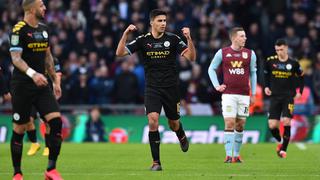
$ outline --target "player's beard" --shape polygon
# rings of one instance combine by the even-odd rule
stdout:
[[[38,20],[44,20],[44,17],[38,10],[35,15]]]

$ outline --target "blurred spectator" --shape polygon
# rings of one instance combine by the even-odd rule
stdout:
[[[114,81],[121,74],[121,63],[115,61],[115,53],[116,45],[125,27],[132,22],[139,28],[128,38],[139,36],[148,30],[149,25],[148,14],[153,8],[160,8],[169,12],[167,30],[181,35],[180,28],[184,26],[192,27],[192,34],[197,52],[197,60],[195,64],[200,65],[201,69],[207,69],[216,51],[220,48],[229,44],[227,32],[234,26],[243,26],[248,34],[247,47],[255,50],[258,61],[258,83],[263,81],[259,65],[263,64],[259,61],[274,53],[274,40],[280,38],[286,38],[289,44],[290,54],[308,67],[305,84],[310,87],[314,96],[315,103],[319,104],[319,76],[316,57],[320,50],[320,42],[319,38],[320,28],[320,2],[309,0],[291,0],[287,1],[271,0],[267,1],[259,0],[243,0],[239,1],[229,0],[220,0],[216,1],[208,0],[151,0],[121,0],[117,1],[107,0],[73,0],[69,1],[63,0],[51,0],[46,2],[47,8],[46,22],[52,35],[50,41],[52,51],[54,56],[60,59],[63,72],[63,92],[62,104],[82,104],[92,103],[91,99],[98,99],[95,94],[87,89],[97,80],[96,74],[100,66],[106,65],[108,70],[108,79]],[[9,0],[0,0],[0,53],[1,63],[5,79],[10,78],[12,67],[8,47],[8,35],[12,26],[22,19],[21,1]],[[195,83],[189,62],[178,62],[181,68],[179,72],[182,88],[182,98],[186,98],[187,90],[195,90],[199,102],[219,103],[220,95],[213,89],[206,73],[201,72],[200,83]],[[128,65],[131,73],[135,74],[138,80],[138,100],[129,101],[133,103],[141,103],[144,90],[144,73],[139,55],[132,58]],[[123,94],[122,90],[116,89],[113,94]],[[87,70],[84,74],[79,73],[80,67]],[[107,99],[112,99],[111,94],[105,93]]]
[[[90,92],[89,97],[89,103],[92,104],[108,104],[112,103],[112,95],[114,83],[113,79],[109,78],[108,71],[108,67],[104,65],[105,66],[98,67],[100,68],[95,71],[94,75],[89,82],[89,87],[88,87]]]
[[[125,60],[121,63],[121,68],[119,73],[115,76],[114,91],[115,103],[122,104],[134,104],[138,103],[139,99],[138,92],[138,80],[136,76],[133,72],[130,71],[129,63]]]
[[[93,107],[90,112],[90,116],[87,122],[86,123],[86,136],[85,141],[88,142],[106,142],[105,135],[105,126],[100,116],[100,109],[97,107]]]

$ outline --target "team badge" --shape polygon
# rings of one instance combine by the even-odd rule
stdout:
[[[232,107],[230,106],[226,106],[226,112],[232,112]]]
[[[12,35],[11,38],[11,43],[14,47],[15,46],[19,44],[19,36],[17,35]]]
[[[21,116],[17,113],[15,113],[13,114],[13,118],[15,121],[19,121],[20,117]]]
[[[48,38],[48,33],[45,31],[44,30],[42,34],[44,38]]]
[[[248,53],[246,52],[242,52],[242,57],[245,59],[249,58],[248,57]]]
[[[170,46],[170,42],[169,41],[165,41],[164,44],[165,47],[169,47]]]
[[[287,70],[291,70],[292,69],[292,65],[291,64],[287,64],[286,67]]]

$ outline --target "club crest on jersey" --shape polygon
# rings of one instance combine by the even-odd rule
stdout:
[[[19,36],[17,35],[12,35],[11,38],[11,44],[14,45],[14,46],[19,44]]]
[[[45,31],[44,30],[42,34],[44,38],[48,38],[48,33]]]
[[[248,53],[246,52],[242,52],[242,57],[245,59],[249,58],[248,57]]]
[[[170,42],[169,41],[165,41],[164,44],[165,47],[169,47],[170,46]]]
[[[291,64],[287,64],[286,67],[287,70],[291,70],[292,69],[292,65]]]
[[[13,119],[16,121],[19,121],[20,119],[20,115],[18,113],[14,113],[13,115]]]

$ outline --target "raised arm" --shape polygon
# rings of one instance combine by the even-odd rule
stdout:
[[[182,32],[184,36],[185,36],[187,40],[187,44],[188,48],[186,52],[183,55],[185,58],[191,61],[195,61],[196,59],[196,51],[190,34],[190,29],[186,27],[184,27],[183,29],[182,27]]]
[[[128,55],[129,53],[126,47],[126,43],[129,33],[138,29],[137,28],[135,25],[132,24],[127,27],[127,28],[124,32],[118,44],[116,51],[116,56],[121,57]]]

